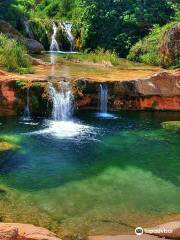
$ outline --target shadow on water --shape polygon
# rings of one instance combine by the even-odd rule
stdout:
[[[1,157],[6,159],[6,162],[1,169],[2,181],[12,188],[27,191],[32,191],[43,190],[51,188],[62,187],[71,182],[94,178],[108,169],[114,167],[121,170],[126,170],[130,168],[136,169],[140,169],[146,173],[151,173],[159,178],[172,183],[176,186],[180,185],[179,172],[179,161],[180,151],[179,147],[180,139],[178,134],[166,132],[165,130],[160,129],[160,123],[164,121],[180,119],[179,113],[157,112],[120,112],[120,118],[114,119],[96,119],[92,113],[82,112],[78,117],[89,126],[93,126],[94,129],[81,139],[77,136],[71,139],[66,139],[52,138],[52,136],[32,135],[23,135],[22,149],[14,153],[10,153],[5,156],[1,155]],[[8,128],[8,133],[16,134],[26,132],[39,130],[39,126],[31,126],[17,125],[17,121],[11,120],[9,122],[5,119],[1,134],[6,133]]]

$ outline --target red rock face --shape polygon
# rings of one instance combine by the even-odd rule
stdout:
[[[180,110],[180,97],[177,96],[173,97],[164,97],[155,96],[148,98],[144,99],[140,99],[140,109],[147,109],[164,110]]]
[[[0,240],[60,240],[57,235],[44,228],[34,226],[34,225],[27,224],[13,223],[0,223]]]
[[[161,72],[145,79],[134,80],[130,81],[114,82],[107,82],[108,87],[109,91],[109,108],[113,110],[124,109],[131,110],[165,110],[180,111],[180,69],[179,69],[175,71],[167,71]],[[98,105],[98,100],[99,82],[91,83],[91,86],[88,87],[88,82],[86,82],[86,86],[85,93],[82,94],[83,96],[82,100],[78,101],[78,106],[81,108],[91,108]],[[92,93],[92,89],[94,89],[94,93]]]
[[[180,69],[175,71],[165,71],[145,79],[142,79],[130,81],[117,81],[107,82],[108,87],[109,101],[109,109],[116,110],[122,109],[133,110],[167,110],[180,111]],[[25,101],[22,97],[22,92],[14,88],[15,84],[14,77],[0,70],[0,116],[9,116],[16,115],[16,111],[22,111],[24,107]],[[80,80],[75,82],[76,86],[76,90],[74,92],[77,107],[80,109],[97,109],[99,105],[99,82],[93,82],[86,80]],[[42,101],[43,92],[46,92],[45,88],[42,81],[41,89],[42,91],[36,91],[38,87],[31,89],[31,94],[34,94],[35,97],[38,97],[36,101],[42,107],[41,99]],[[35,109],[36,105],[32,106],[32,111],[37,110],[33,113],[38,114],[43,116],[46,111],[42,108]],[[8,76],[10,79],[6,80]],[[44,105],[48,106],[46,103]],[[15,96],[19,96],[18,98]]]
[[[9,116],[16,115],[16,112],[14,110],[14,104],[15,100],[16,100],[14,91],[12,83],[6,82],[2,82],[0,86],[0,116]]]
[[[170,97],[152,96],[150,97],[141,97],[129,99],[117,98],[112,102],[111,108],[114,109],[123,109],[142,110],[166,110],[179,111],[180,109],[180,96]]]

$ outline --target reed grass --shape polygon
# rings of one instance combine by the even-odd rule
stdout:
[[[13,39],[9,39],[9,38],[2,34],[0,34],[0,65],[2,66],[8,71],[16,72],[21,73],[31,73],[33,72],[32,65],[30,57],[27,52],[27,51],[23,45],[17,41]]]
[[[64,58],[68,60],[73,60],[86,61],[96,63],[111,63],[113,65],[118,65],[120,62],[120,60],[118,56],[115,52],[112,52],[108,50],[101,49],[97,49],[97,50],[88,53],[87,51],[82,53],[68,54],[64,54],[63,57]]]

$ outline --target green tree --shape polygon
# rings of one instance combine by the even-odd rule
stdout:
[[[121,56],[125,56],[130,48],[138,39],[142,37],[149,32],[153,25],[157,23],[161,25],[165,24],[170,18],[171,14],[173,14],[173,10],[171,5],[169,4],[167,0],[106,0],[76,0],[76,9],[74,17],[76,23],[77,29],[80,29],[80,34],[82,41],[82,46],[85,48],[89,48],[93,49],[97,47],[116,50]]]

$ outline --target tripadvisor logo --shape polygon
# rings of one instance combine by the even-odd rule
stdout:
[[[135,230],[135,234],[141,236],[139,235],[143,235],[143,231],[144,232],[142,227],[137,227]]]

